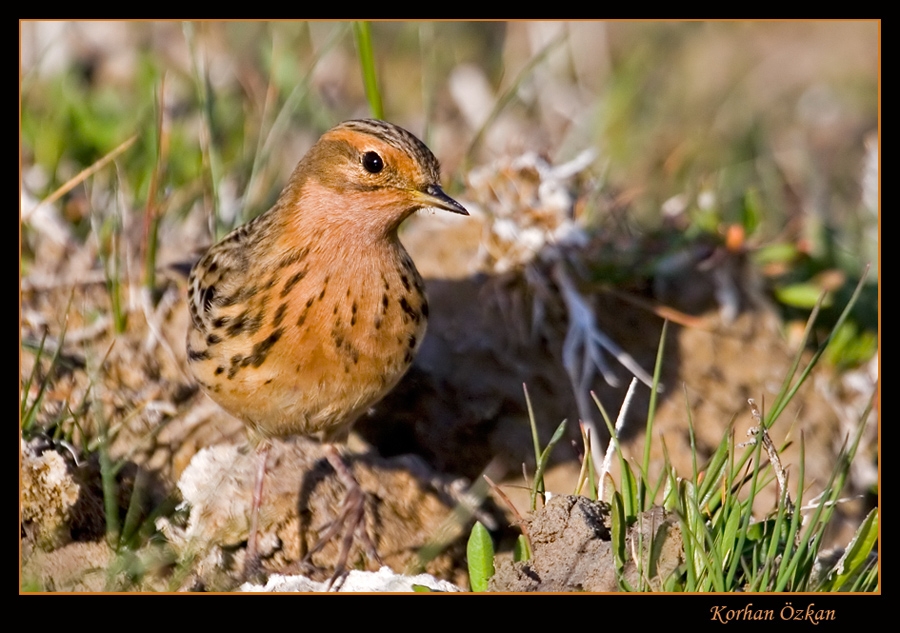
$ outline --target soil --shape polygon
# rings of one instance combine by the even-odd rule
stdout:
[[[396,570],[425,571],[465,586],[463,544],[472,512],[452,519],[467,486],[489,471],[523,514],[522,469],[533,472],[533,447],[522,385],[527,384],[542,446],[563,418],[571,421],[547,475],[548,489],[556,494],[540,518],[529,518],[536,558],[526,565],[501,564],[491,587],[501,591],[613,590],[602,507],[565,494],[574,490],[582,447],[575,421],[597,413],[580,411],[561,352],[568,329],[566,308],[547,264],[538,260],[502,274],[467,273],[461,264],[453,276],[438,277],[440,266],[455,267],[426,248],[435,217],[417,220],[403,236],[425,276],[432,309],[429,332],[413,367],[397,389],[360,421],[350,453],[354,472],[369,495],[368,526],[386,563]],[[84,437],[96,437],[102,420],[108,424],[112,456],[126,465],[118,475],[121,517],[126,517],[136,480],[141,479],[143,521],[159,529],[170,558],[138,588],[207,590],[235,588],[242,570],[253,465],[242,427],[200,393],[185,372],[186,313],[184,281],[173,272],[154,303],[134,289],[126,330],[117,335],[108,319],[108,295],[102,283],[62,281],[47,285],[23,283],[23,340],[35,343],[48,333],[29,399],[46,383],[37,423],[49,427],[68,412],[79,421],[71,452],[50,438],[31,443],[23,460],[24,494],[69,499],[56,485],[24,476],[48,467],[32,465],[35,458],[65,463],[77,496],[51,518],[23,513],[23,579],[40,587],[61,590],[99,590],[119,587],[104,570],[115,558],[104,542],[101,489],[97,459],[76,464],[71,453],[84,455]],[[738,257],[733,266],[742,294],[741,311],[729,322],[723,321],[710,277],[693,271],[684,291],[670,292],[668,306],[696,317],[668,328],[651,452],[652,467],[658,470],[665,448],[678,473],[691,473],[689,419],[693,421],[700,461],[709,456],[727,432],[740,437],[753,423],[746,399],[773,399],[794,357],[773,312],[747,292],[746,271]],[[279,444],[270,465],[263,524],[264,572],[298,571],[298,562],[340,508],[340,488],[314,442],[299,438]],[[861,370],[854,381],[820,366],[800,390],[772,432],[776,442],[793,441],[783,457],[790,473],[796,470],[800,437],[805,443],[809,498],[826,485],[837,450],[873,389],[874,377]],[[647,291],[593,284],[580,278],[579,290],[596,316],[597,327],[649,371],[653,366],[663,321],[646,306]],[[831,539],[845,544],[872,501],[863,498],[875,471],[876,430],[873,417],[845,496]],[[626,454],[642,455],[649,388],[639,386],[621,435]],[[616,366],[617,388],[596,376],[589,385],[610,412],[623,400],[627,372]],[[497,503],[480,512],[501,544],[514,540],[513,516],[503,516]],[[330,575],[337,551],[335,543],[319,553],[305,570],[321,581]],[[473,229],[460,224],[440,227],[446,240],[458,240],[463,254]],[[59,346],[63,313],[69,316],[56,372],[48,377],[49,359]],[[355,544],[351,560],[357,567],[378,569]],[[32,374],[36,355],[27,349],[22,355],[22,380]],[[185,500],[185,512],[154,518],[154,511]],[[677,530],[670,516],[653,516],[652,524],[668,527],[677,543]],[[606,563],[583,568],[588,550]],[[772,495],[758,500],[760,513],[773,509]],[[591,246],[570,252],[568,261],[589,256]],[[424,546],[432,544],[439,555],[421,557]],[[204,470],[213,461],[218,476]]]
[[[513,592],[613,592],[618,590],[618,580],[611,546],[609,506],[601,502],[590,501],[583,496],[553,496],[544,508],[526,522],[532,550],[531,559],[522,562],[502,561],[497,567],[488,587],[490,591]],[[626,548],[634,542],[654,543],[656,549],[651,559],[648,552],[642,564],[644,573],[642,578],[633,559],[627,562],[623,573],[624,581],[635,588],[647,583],[660,590],[662,580],[683,561],[683,548],[677,518],[658,507],[641,514],[626,535]]]

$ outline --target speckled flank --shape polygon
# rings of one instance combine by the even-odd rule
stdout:
[[[295,249],[290,252],[280,259],[277,265],[277,269],[282,269],[293,265],[303,260],[309,254],[309,250],[306,246],[301,248]]]
[[[302,327],[306,321],[307,315],[315,300],[315,298],[310,297],[306,302],[298,318],[297,323],[297,327]]]
[[[208,350],[204,350],[200,351],[194,349],[189,346],[187,349],[188,357],[189,361],[195,361],[208,360],[210,357]]]
[[[287,304],[283,302],[277,309],[274,316],[272,323],[272,327],[276,328],[280,325],[284,318],[285,314],[287,310]]]
[[[414,322],[418,323],[421,317],[419,312],[418,312],[412,308],[406,298],[407,297],[401,297],[399,302],[402,309],[406,316]]]
[[[279,296],[282,299],[286,297],[291,291],[298,282],[302,280],[307,273],[306,268],[295,273],[288,279],[283,288]]]

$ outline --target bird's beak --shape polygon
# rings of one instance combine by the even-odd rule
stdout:
[[[463,215],[469,215],[468,211],[459,203],[446,194],[439,185],[433,184],[426,187],[425,191],[416,191],[414,196],[417,203],[421,204],[423,208],[427,207],[436,208]]]

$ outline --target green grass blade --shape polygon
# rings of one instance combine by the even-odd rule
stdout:
[[[532,490],[532,512],[536,507],[536,497],[539,491],[542,497],[545,490],[543,476],[549,463],[549,456],[555,446],[563,436],[567,420],[563,420],[557,428],[544,450],[539,457],[535,472],[534,483]]]
[[[383,104],[377,81],[371,37],[370,24],[366,21],[358,21],[353,23],[353,28],[362,74],[366,96],[374,117],[380,119],[384,118]]]
[[[45,331],[36,352],[33,366],[30,374],[23,385],[20,407],[20,425],[23,432],[26,433],[30,432],[34,425],[39,410],[57,358],[60,350],[61,346],[55,351],[54,358],[51,362],[47,377],[42,381],[38,388],[38,392],[34,400],[30,406],[27,405],[27,398],[39,367],[45,344],[49,332]]]
[[[642,466],[642,473],[644,477],[648,476],[650,463],[652,440],[652,431],[656,408],[659,382],[662,368],[668,324],[668,319],[664,320],[657,351],[647,416],[645,435],[645,442]],[[650,509],[644,506],[644,510]]]
[[[812,323],[816,316],[821,299],[811,315],[798,352],[798,356],[791,370],[786,376],[784,385],[765,420],[765,424],[767,428],[771,427],[805,380],[850,314],[862,291],[868,274],[869,266],[867,266],[847,304],[825,340],[819,347],[792,387],[788,388],[793,378],[794,373],[799,362],[799,356],[802,352],[811,331]]]
[[[523,383],[523,390],[525,398],[528,416],[533,444],[534,454],[536,465],[539,461],[541,452],[535,416],[526,383]]]
[[[467,543],[467,556],[470,585],[472,592],[483,592],[487,590],[489,581],[494,573],[494,565],[493,561],[494,553],[493,544],[489,532],[481,523],[476,521]]]
[[[119,544],[119,537],[121,533],[119,517],[117,486],[115,475],[116,469],[111,459],[109,451],[109,441],[107,425],[101,421],[100,428],[100,437],[99,458],[101,473],[101,482],[103,495],[107,542],[112,548],[117,549]]]
[[[520,534],[517,538],[514,547],[513,560],[516,562],[523,562],[531,559],[532,553],[528,540],[524,535]]]
[[[835,568],[835,573],[829,580],[826,591],[838,591],[850,579],[864,568],[878,538],[879,516],[878,508],[874,508],[869,513],[855,533],[853,538]]]
[[[626,537],[628,523],[625,516],[622,497],[616,490],[611,497],[610,509],[611,519],[611,546],[619,585],[624,588],[627,584],[624,579],[624,570],[627,559],[626,550],[627,552]]]

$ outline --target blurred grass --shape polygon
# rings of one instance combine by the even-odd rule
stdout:
[[[877,126],[877,32],[874,23],[678,23],[550,24],[552,38],[561,36],[566,44],[521,86],[520,72],[542,54],[541,23],[374,23],[370,25],[374,62],[382,77],[384,108],[389,119],[414,119],[424,111],[423,86],[433,86],[426,96],[437,103],[439,120],[453,119],[456,106],[447,91],[454,70],[474,64],[496,97],[512,88],[516,103],[506,106],[528,124],[550,131],[553,112],[541,111],[569,100],[568,125],[588,123],[592,133],[580,140],[597,144],[610,161],[610,180],[620,189],[642,188],[638,208],[652,214],[673,194],[713,185],[728,192],[718,197],[725,208],[737,210],[751,182],[771,179],[775,150],[797,151],[812,139],[785,138],[791,134],[811,134],[824,116],[838,117],[855,152],[836,158],[847,163],[862,154],[862,136]],[[196,115],[196,106],[183,58],[185,42],[177,42],[178,23],[123,23],[117,28],[137,41],[158,39],[158,47],[139,48],[133,64],[111,86],[104,78],[117,42],[87,44],[69,51],[68,66],[52,76],[26,66],[23,87],[23,139],[39,164],[56,167],[63,154],[86,165],[150,115],[152,90],[164,70],[173,73],[181,113]],[[197,23],[197,37],[217,71],[213,108],[214,134],[229,166],[237,156],[233,153],[252,132],[244,127],[258,119],[266,99],[283,102],[334,30],[346,28],[338,23]],[[348,116],[359,116],[366,103],[364,83],[355,62],[355,41],[347,32],[313,78],[313,89],[293,114],[296,123],[323,129]],[[832,196],[853,200],[854,170],[843,168]],[[41,42],[27,43],[39,23],[26,23],[23,35],[34,63],[40,61]],[[596,60],[577,49],[583,39],[592,36],[600,42]],[[558,148],[562,138],[547,138],[538,150]],[[539,93],[562,86],[567,90],[555,98]],[[159,45],[172,42],[177,51],[165,53]],[[760,194],[773,195],[772,186],[762,186]],[[73,27],[84,32],[92,26],[83,22]]]
[[[792,255],[778,261],[773,297],[785,307],[785,317],[803,319],[811,307],[800,284],[812,284],[807,296],[818,296],[817,274],[837,269],[848,276],[842,290],[845,300],[863,268],[877,256],[877,209],[867,208],[862,193],[866,141],[878,126],[878,23],[861,22],[679,22],[545,23],[373,22],[354,31],[347,22],[236,22],[22,23],[21,146],[26,189],[39,200],[137,131],[139,143],[116,163],[137,207],[148,198],[159,146],[155,103],[164,75],[168,82],[165,106],[170,124],[163,190],[175,222],[200,208],[215,210],[217,236],[269,207],[298,158],[319,133],[346,117],[368,116],[381,105],[386,117],[422,133],[444,161],[450,181],[462,183],[461,165],[481,163],[509,151],[535,150],[563,159],[588,146],[599,150],[590,185],[601,193],[588,201],[597,230],[644,232],[666,227],[671,243],[708,234],[721,239],[730,225],[743,226],[750,250],[778,242],[795,246]],[[876,326],[873,294],[859,303],[858,330],[872,332]]]

